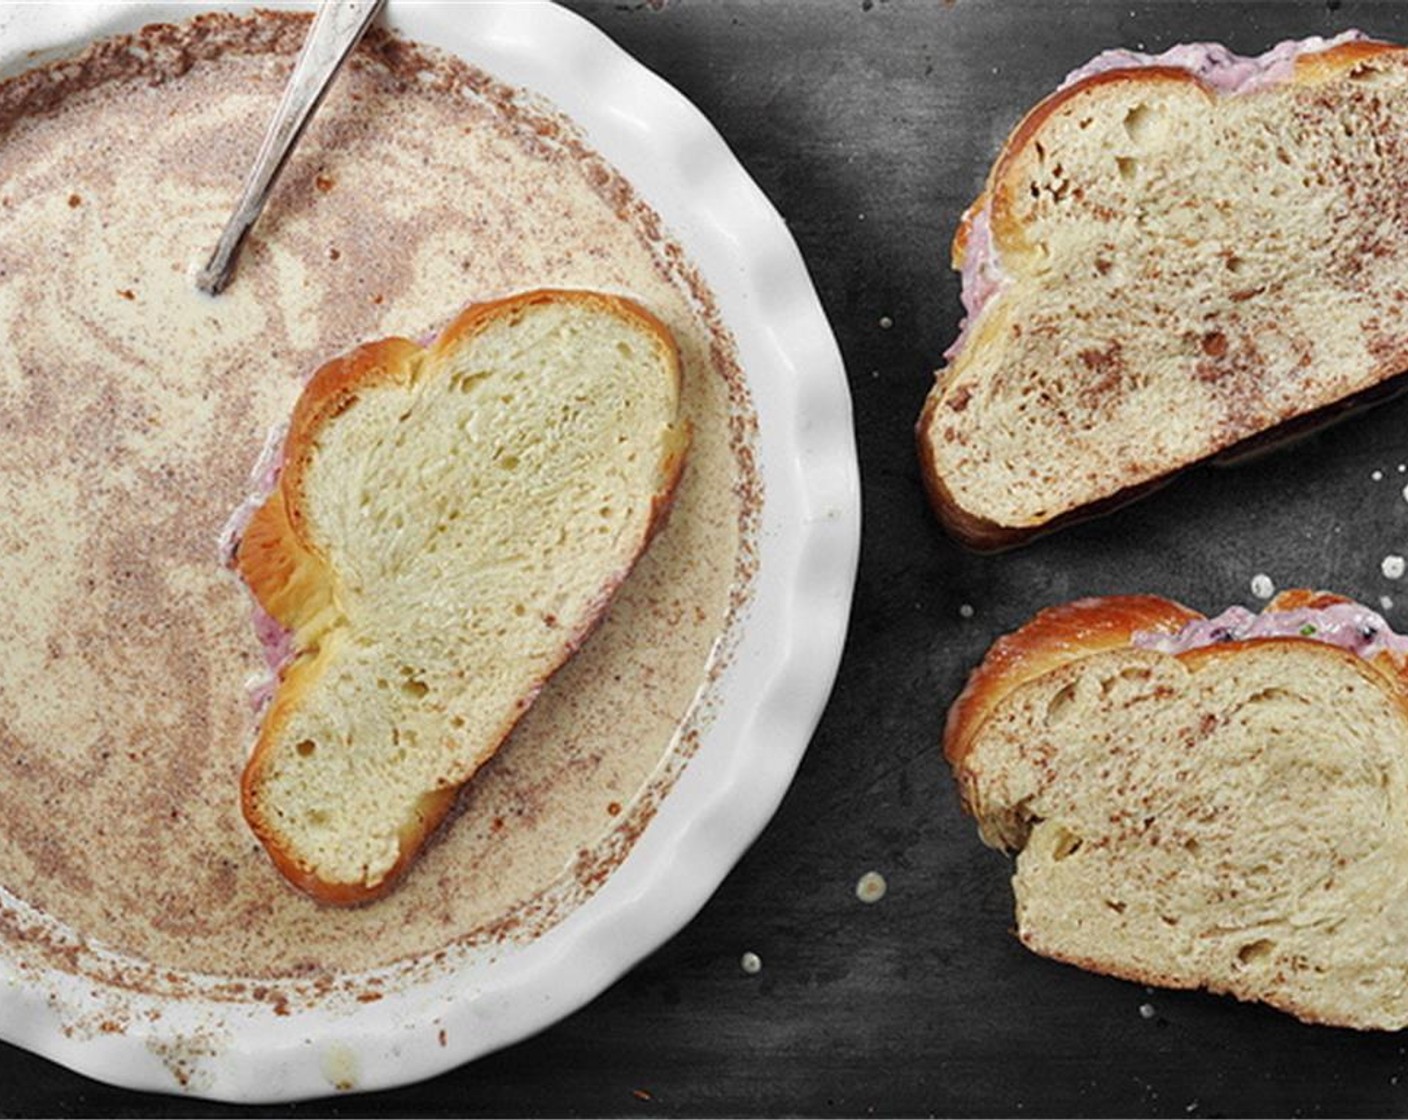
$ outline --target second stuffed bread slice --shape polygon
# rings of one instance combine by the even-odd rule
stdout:
[[[944,745],[966,806],[987,844],[1015,852],[1016,934],[1038,954],[1147,984],[1208,989],[1274,1005],[1307,1021],[1367,1029],[1408,1027],[1408,879],[1408,643],[1372,611],[1334,595],[1297,590],[1283,593],[1258,616],[1238,607],[1210,620],[1170,601],[1148,596],[1084,600],[1048,610],[994,645],[951,709]]]
[[[391,886],[448,811],[459,787],[494,754],[546,681],[586,639],[660,523],[681,469],[689,431],[678,415],[680,367],[674,341],[659,320],[628,300],[588,292],[539,291],[468,309],[427,349],[400,338],[368,344],[318,369],[296,405],[276,486],[250,519],[236,550],[236,565],[261,607],[286,634],[288,654],[242,782],[244,815],[286,878],[321,901],[346,904],[371,899]]]
[[[1149,59],[1113,52],[1035,108],[1014,131],[954,240],[954,265],[963,271],[968,322],[927,402],[918,427],[919,458],[935,509],[952,534],[980,550],[1010,546],[1046,529],[1135,497],[1173,473],[1257,436],[1365,393],[1407,368],[1408,146],[1400,141],[1408,106],[1408,51],[1375,42],[1312,40],[1247,60],[1216,46],[1186,46]]]

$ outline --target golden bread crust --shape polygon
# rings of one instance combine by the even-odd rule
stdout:
[[[1020,165],[1034,157],[1033,144],[1040,130],[1047,120],[1071,103],[1113,86],[1157,86],[1161,84],[1181,85],[1199,89],[1210,99],[1216,95],[1214,90],[1194,74],[1181,68],[1156,66],[1137,69],[1121,69],[1108,71],[1088,77],[1050,95],[1036,105],[1018,124],[997,157],[986,192],[991,200],[990,230],[994,243],[1000,251],[1011,253],[1028,249],[1022,221],[1015,211],[1021,184]]]
[[[949,709],[943,743],[945,757],[957,772],[962,769],[973,740],[986,720],[1008,695],[1025,683],[1069,663],[1111,649],[1127,648],[1134,634],[1145,631],[1173,633],[1204,616],[1164,597],[1134,595],[1084,599],[1043,610],[1014,633],[999,638],[969,677],[965,687]]]

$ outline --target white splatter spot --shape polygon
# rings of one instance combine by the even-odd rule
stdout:
[[[1156,1012],[1154,1006],[1150,1003],[1146,1002],[1139,1007],[1139,1013],[1142,1018],[1148,1020],[1154,1018]]]
[[[877,872],[872,871],[864,874],[858,881],[856,887],[856,895],[863,903],[872,904],[878,902],[885,896],[887,889],[887,883],[884,877]]]
[[[1408,568],[1408,563],[1403,556],[1392,554],[1384,557],[1381,563],[1381,571],[1384,577],[1391,580],[1397,580],[1402,578]]]
[[[1387,595],[1383,595],[1378,599],[1382,610],[1389,611],[1393,609],[1394,605],[1394,601],[1392,597]]]
[[[1275,594],[1276,588],[1270,577],[1264,573],[1259,573],[1252,578],[1250,586],[1253,595],[1262,600],[1268,600]]]
[[[356,1088],[359,1078],[359,1063],[356,1053],[344,1044],[332,1043],[321,1055],[320,1065],[323,1076],[334,1089],[341,1091],[349,1091]]]
[[[1384,476],[1383,471],[1376,469],[1371,474],[1371,480],[1375,482],[1379,482],[1383,480]]]
[[[1408,473],[1408,464],[1401,463],[1397,465],[1397,471],[1401,474]]]
[[[959,606],[958,610],[959,616],[965,619],[974,618],[975,610],[972,604],[964,603]]]
[[[762,962],[760,957],[755,953],[750,951],[742,954],[740,961],[740,966],[743,972],[750,975],[757,974],[762,969]]]
[[[887,330],[894,326],[893,320],[890,316],[886,315],[879,318],[879,326],[883,329]]]

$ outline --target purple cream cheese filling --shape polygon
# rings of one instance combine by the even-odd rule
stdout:
[[[1112,70],[1158,67],[1180,68],[1197,76],[1223,95],[1238,95],[1275,87],[1293,77],[1296,60],[1303,55],[1319,53],[1348,42],[1366,41],[1370,38],[1358,30],[1349,30],[1329,39],[1318,37],[1284,41],[1258,56],[1242,56],[1217,43],[1182,43],[1156,55],[1121,49],[1105,51],[1068,75],[1057,89],[1061,91],[1083,80]],[[969,334],[969,328],[987,303],[1008,282],[990,233],[991,202],[971,214],[961,270],[963,304],[966,314],[960,326],[960,336],[943,356],[950,361],[959,351]]]
[[[1341,603],[1319,608],[1302,608],[1257,614],[1241,606],[1234,606],[1214,618],[1191,622],[1175,634],[1147,630],[1134,634],[1130,643],[1137,648],[1175,655],[1217,644],[1263,638],[1300,637],[1336,646],[1370,659],[1384,651],[1408,657],[1408,638],[1395,633],[1381,615],[1357,603]]]
[[[254,513],[274,491],[284,462],[284,447],[288,431],[288,423],[280,423],[270,430],[249,479],[249,494],[227,521],[220,535],[219,547],[222,564],[233,569],[238,545]],[[292,634],[267,613],[251,593],[253,623],[256,635],[262,646],[267,667],[265,672],[249,683],[250,701],[256,712],[261,712],[272,698],[278,676],[293,656]]]
[[[1329,39],[1319,37],[1282,41],[1257,57],[1239,55],[1218,43],[1193,43],[1179,44],[1157,55],[1119,49],[1105,51],[1083,66],[1069,73],[1058,89],[1064,89],[1084,79],[1113,70],[1164,67],[1187,70],[1223,94],[1247,93],[1281,84],[1293,76],[1296,62],[1302,55],[1320,53],[1345,43],[1368,40],[1368,36],[1357,30],[1349,30]]]

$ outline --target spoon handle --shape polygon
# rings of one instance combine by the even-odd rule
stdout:
[[[249,230],[258,219],[279,176],[297,142],[338,71],[375,16],[385,0],[322,0],[282,97],[243,188],[241,198],[206,265],[196,274],[196,287],[211,295],[217,295],[229,282],[237,254]]]

